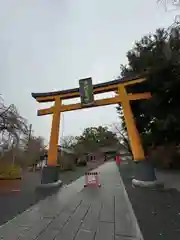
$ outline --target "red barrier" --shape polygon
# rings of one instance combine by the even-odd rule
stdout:
[[[84,187],[90,186],[101,187],[100,181],[99,180],[99,176],[98,172],[89,172],[85,173],[85,183]]]

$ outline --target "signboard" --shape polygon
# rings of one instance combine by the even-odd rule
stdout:
[[[94,103],[93,86],[92,82],[92,78],[85,78],[87,79],[83,79],[79,80],[79,87],[81,102],[82,106],[85,107],[92,106]]]

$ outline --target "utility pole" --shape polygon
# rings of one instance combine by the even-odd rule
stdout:
[[[28,140],[28,145],[31,138],[32,130],[32,125],[31,123],[29,127]]]

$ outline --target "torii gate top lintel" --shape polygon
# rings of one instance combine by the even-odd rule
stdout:
[[[146,80],[143,76],[138,76],[129,78],[126,77],[114,80],[107,82],[100,83],[96,84],[93,85],[93,92],[96,94],[98,94],[117,90],[119,85],[122,84],[125,86],[132,85],[138,83],[140,83]],[[55,100],[55,96],[56,96],[60,95],[62,100],[66,99],[70,99],[75,98],[80,96],[79,92],[79,88],[72,88],[74,89],[70,89],[58,91],[49,92],[39,93],[31,93],[32,97],[36,99],[36,101],[41,102],[51,102]]]

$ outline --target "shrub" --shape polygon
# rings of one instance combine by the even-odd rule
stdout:
[[[172,168],[176,168],[180,166],[179,163],[179,155],[178,153],[175,145],[168,145],[164,146],[159,146],[153,149],[149,149],[149,159],[151,160],[155,167],[159,168],[168,169]]]
[[[77,166],[86,166],[87,164],[87,162],[85,161],[79,161],[77,164]]]
[[[8,164],[0,164],[0,179],[17,179],[21,178],[22,174],[22,171],[20,167],[16,165]]]
[[[87,160],[86,156],[84,156],[80,157],[77,161],[77,166],[86,166],[87,164]]]

